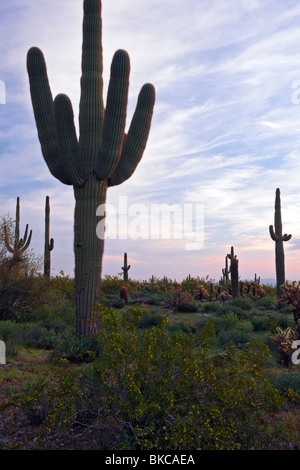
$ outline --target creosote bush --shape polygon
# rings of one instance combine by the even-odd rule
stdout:
[[[211,334],[208,328],[207,338],[191,333],[168,334],[168,317],[164,316],[157,325],[147,328],[139,328],[144,310],[136,307],[123,311],[98,306],[98,317],[100,326],[98,336],[101,352],[98,358],[75,374],[67,369],[55,384],[45,384],[28,392],[23,396],[23,404],[29,413],[33,412],[32,402],[36,408],[42,404],[44,428],[47,432],[61,426],[83,425],[83,429],[90,428],[99,433],[98,448],[131,450],[172,449],[243,449],[260,448],[268,421],[268,413],[272,413],[280,404],[279,394],[266,381],[263,371],[264,363],[269,354],[267,347],[261,343],[247,343],[241,351],[229,346],[226,355],[218,356],[208,354],[206,340]]]

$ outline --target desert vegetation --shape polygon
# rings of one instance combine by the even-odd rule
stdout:
[[[145,281],[124,280],[118,276],[106,276],[102,281],[101,300],[94,311],[99,327],[97,333],[81,339],[76,333],[76,311],[74,279],[63,274],[49,278],[44,275],[23,277],[1,270],[0,336],[6,343],[7,365],[0,368],[1,400],[0,445],[2,449],[112,449],[129,450],[162,449],[269,449],[299,449],[299,414],[300,396],[299,365],[293,363],[291,343],[283,359],[280,342],[273,341],[279,332],[295,331],[295,320],[289,305],[278,305],[276,288],[260,285],[260,295],[253,289],[256,281],[240,283],[240,295],[233,300],[229,286],[221,285],[208,278],[188,277],[180,283],[167,278],[158,279],[153,276]],[[127,302],[119,296],[122,287],[126,287],[128,296]]]

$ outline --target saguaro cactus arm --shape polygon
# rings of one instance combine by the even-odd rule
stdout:
[[[36,47],[32,47],[27,54],[27,69],[29,77],[31,97],[38,135],[41,146],[42,153],[51,174],[65,184],[72,184],[67,177],[61,161],[57,146],[55,135],[53,108],[53,100],[51,90],[49,84],[46,65],[42,51]]]
[[[121,184],[132,175],[141,159],[146,146],[147,140],[149,135],[155,98],[155,90],[152,84],[145,84],[142,88],[139,95],[136,109],[128,133],[125,137],[121,157],[115,170],[112,176],[108,181],[108,185],[113,186]]]

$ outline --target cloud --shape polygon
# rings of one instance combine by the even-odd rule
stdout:
[[[277,0],[256,1],[206,0],[200,2],[172,0],[123,1],[103,2],[104,98],[107,90],[111,60],[116,49],[121,48],[128,50],[131,61],[130,89],[127,122],[128,127],[141,86],[148,81],[156,86],[156,102],[150,136],[144,156],[132,177],[125,183],[109,190],[107,201],[117,207],[120,196],[127,197],[129,205],[139,203],[148,206],[155,203],[182,204],[204,204],[205,212],[204,248],[195,254],[185,250],[185,240],[106,240],[103,272],[119,273],[124,251],[134,260],[135,273],[140,277],[164,273],[172,277],[210,273],[219,278],[225,253],[234,244],[240,252],[242,272],[251,276],[256,262],[262,277],[273,277],[274,244],[268,235],[268,227],[274,220],[275,188],[280,187],[282,195],[282,214],[284,230],[294,235],[285,250],[296,254],[300,235],[299,156],[299,129],[300,109],[298,87],[300,58],[298,48],[300,7],[293,2],[283,4]],[[4,212],[14,213],[17,194],[21,196],[22,220],[28,220],[34,229],[33,245],[39,252],[43,252],[43,216],[45,195],[49,194],[51,203],[51,225],[56,243],[52,258],[55,270],[73,271],[73,222],[74,200],[72,188],[64,186],[52,177],[42,157],[32,112],[26,68],[26,53],[31,46],[39,46],[45,54],[51,88],[54,96],[61,92],[68,94],[72,102],[77,126],[80,93],[82,22],[82,2],[50,0],[12,0],[0,5],[1,25],[1,79],[5,81],[7,90],[7,104],[0,107],[0,202]],[[297,263],[289,260],[287,267],[293,275],[297,273]]]

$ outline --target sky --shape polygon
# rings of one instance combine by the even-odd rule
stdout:
[[[123,254],[127,252],[131,278],[139,280],[165,276],[180,281],[188,275],[220,280],[227,255],[233,246],[238,259],[240,279],[253,279],[255,273],[263,279],[275,279],[275,244],[269,236],[269,225],[274,223],[275,190],[280,187],[283,233],[292,234],[292,239],[284,244],[286,280],[300,279],[300,32],[300,6],[297,0],[179,0],[102,0],[104,101],[107,93],[111,60],[116,49],[125,49],[129,53],[131,66],[126,129],[130,124],[138,94],[144,83],[152,83],[156,91],[156,100],[150,134],[144,155],[132,177],[122,184],[109,189],[107,197],[107,229],[102,274],[114,276],[122,272]],[[42,156],[32,109],[26,65],[27,50],[34,45],[44,52],[53,97],[62,92],[71,98],[77,126],[80,91],[83,0],[11,0],[0,4],[0,215],[15,216],[16,198],[20,197],[22,234],[27,222],[33,233],[30,247],[42,256],[44,247],[44,211],[46,195],[50,198],[50,235],[56,241],[52,256],[52,276],[62,271],[72,277],[74,268],[73,237],[74,196],[72,187],[63,185],[51,175]]]

